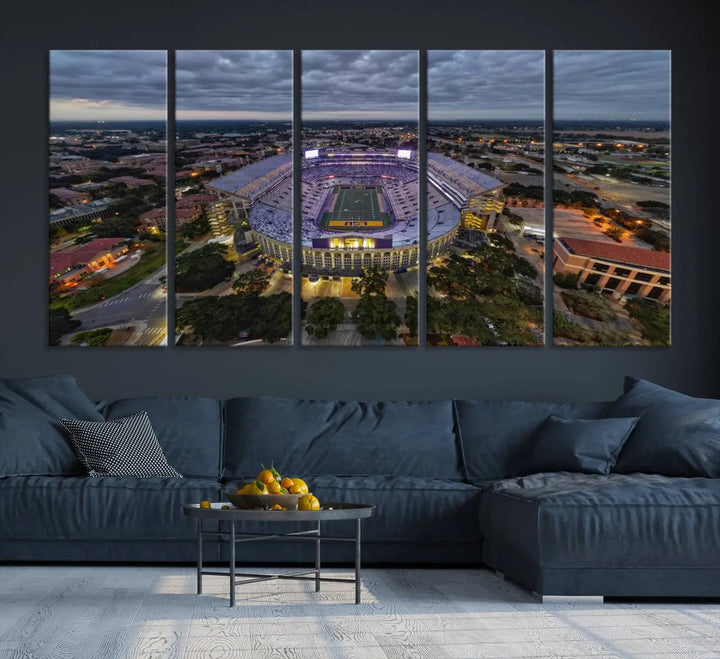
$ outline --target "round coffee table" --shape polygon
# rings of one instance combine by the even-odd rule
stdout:
[[[229,576],[230,590],[230,607],[235,606],[235,587],[239,585],[275,579],[304,580],[315,580],[315,589],[318,593],[322,581],[351,583],[355,584],[355,604],[361,603],[361,521],[373,515],[375,505],[340,503],[328,503],[319,511],[277,510],[250,510],[238,509],[221,502],[211,504],[212,508],[200,508],[199,504],[188,504],[183,506],[184,514],[197,520],[197,593],[202,594],[202,575]],[[261,574],[236,572],[235,544],[268,539],[295,541],[310,541],[315,543],[315,569],[282,574]],[[321,577],[321,541],[351,542],[355,543],[355,579]],[[202,552],[204,536],[228,538],[230,547],[229,573],[219,571],[203,570],[203,557]],[[236,532],[235,526],[237,521],[246,522],[256,521],[265,522],[312,522],[315,528],[289,533],[256,533]],[[321,523],[355,519],[355,537],[321,536]],[[229,524],[229,532],[217,531],[204,531],[202,525],[205,519]],[[240,581],[235,580],[237,576],[246,578]]]

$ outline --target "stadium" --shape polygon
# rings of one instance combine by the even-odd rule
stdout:
[[[304,152],[302,163],[302,271],[347,276],[359,274],[362,268],[376,266],[386,270],[399,270],[417,265],[419,254],[418,168],[417,154],[410,150],[380,151],[348,151],[311,149]],[[222,200],[231,204],[237,217],[240,209],[247,212],[253,240],[259,244],[263,253],[289,270],[292,258],[292,154],[280,154],[259,161],[207,184]],[[428,157],[428,255],[431,260],[446,252],[461,229],[490,231],[503,207],[502,182],[440,154],[430,153]],[[235,238],[236,247],[240,252],[247,243],[245,231],[237,231]]]

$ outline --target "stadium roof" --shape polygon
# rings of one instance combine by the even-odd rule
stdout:
[[[243,189],[249,186],[282,166],[292,162],[292,153],[285,153],[260,160],[244,167],[227,175],[214,180],[209,183],[207,187],[231,194],[242,195]]]
[[[482,192],[496,188],[504,185],[502,182],[471,167],[465,165],[450,158],[434,152],[428,152],[428,164],[435,162],[445,169],[452,171],[482,189],[477,192]]]
[[[572,253],[583,256],[602,259],[620,263],[669,272],[671,263],[670,253],[597,241],[565,237],[558,237]]]

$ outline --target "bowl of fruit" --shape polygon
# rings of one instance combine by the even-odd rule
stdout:
[[[311,494],[305,481],[297,477],[283,477],[272,465],[269,469],[261,465],[262,469],[255,480],[238,483],[235,491],[225,492],[226,497],[234,507],[242,509],[305,510],[320,510],[319,501]]]

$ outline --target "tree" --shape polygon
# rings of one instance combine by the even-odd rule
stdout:
[[[285,290],[277,294],[256,298],[259,304],[257,316],[251,326],[251,335],[268,343],[272,343],[288,336],[292,328],[292,295]]]
[[[418,298],[414,295],[408,295],[406,298],[406,309],[404,317],[405,324],[408,328],[410,336],[416,337],[418,332]]]
[[[566,305],[575,313],[586,317],[605,322],[613,320],[617,317],[614,310],[610,305],[601,295],[583,290],[567,290],[560,293]]]
[[[490,329],[480,304],[469,304],[459,300],[449,299],[441,300],[429,297],[427,301],[427,325],[429,333],[438,334],[452,334],[466,336],[485,345],[496,345],[495,335]]]
[[[240,331],[248,327],[253,315],[252,305],[243,304],[243,301],[236,296],[206,296],[187,301],[176,311],[176,326],[178,330],[192,328],[193,332],[204,340],[228,341],[239,338]]]
[[[384,294],[388,277],[388,272],[372,265],[371,267],[363,269],[363,273],[361,277],[354,280],[351,285],[351,290],[361,296],[376,294]]]
[[[107,342],[111,335],[113,330],[110,328],[106,327],[97,329],[80,332],[72,337],[71,342],[76,345],[85,345],[97,347],[102,346]]]
[[[366,295],[362,296],[355,310],[354,315],[360,334],[367,339],[381,338],[387,341],[397,338],[396,328],[401,324],[395,303],[384,294]]]
[[[579,276],[578,274],[568,273],[567,274],[561,273],[554,273],[553,280],[556,285],[562,288],[569,289],[578,289]]]
[[[82,324],[80,320],[73,319],[68,309],[64,307],[58,307],[56,308],[51,308],[49,312],[49,343],[52,345],[58,345],[61,337],[73,331]]]
[[[107,211],[110,216],[128,216],[136,218],[150,207],[140,195],[133,193],[126,196],[112,203],[107,207]]]
[[[621,238],[625,232],[623,228],[615,226],[610,226],[603,232],[617,242],[621,242]]]
[[[193,251],[183,253],[176,258],[176,288],[179,292],[198,291],[206,290],[222,282],[230,279],[234,271],[235,267],[233,263],[225,258],[227,254],[226,246],[216,243],[212,243]]]
[[[638,298],[630,299],[624,307],[631,317],[640,323],[642,336],[653,345],[669,345],[670,339],[670,310],[669,305],[665,305],[650,299]]]
[[[338,325],[342,322],[345,316],[346,309],[342,302],[336,298],[325,297],[318,300],[311,305],[307,317],[306,330],[308,334],[320,339],[324,339],[328,337],[330,333],[336,330]]]
[[[190,239],[198,237],[203,235],[210,231],[210,225],[205,212],[203,211],[202,216],[193,221],[187,223],[180,227],[179,232],[183,237]]]
[[[242,293],[251,293],[259,295],[266,289],[270,279],[270,275],[265,271],[256,269],[240,274],[233,284],[233,289]]]
[[[97,238],[110,237],[114,237],[133,238],[137,233],[137,228],[138,220],[133,218],[123,217],[113,217],[115,218],[104,219],[102,222],[92,225],[91,232],[93,236]]]

